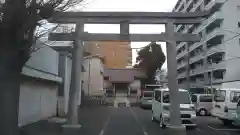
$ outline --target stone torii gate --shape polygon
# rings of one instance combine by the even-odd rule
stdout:
[[[170,109],[170,113],[171,117],[170,122],[171,134],[185,134],[185,129],[182,125],[180,117],[180,110],[178,94],[177,74],[176,55],[176,42],[197,42],[201,40],[201,36],[194,34],[183,34],[174,32],[174,25],[183,24],[188,25],[201,23],[205,17],[209,15],[210,12],[189,12],[185,13],[177,12],[56,12],[53,16],[49,21],[53,23],[67,24],[72,23],[76,24],[76,28],[74,33],[51,33],[48,40],[61,41],[74,41],[74,48],[72,53],[73,57],[73,61],[71,77],[70,93],[69,98],[68,121],[68,125],[65,127],[74,127],[78,124],[77,119],[77,96],[80,88],[81,72],[81,67],[83,60],[83,41],[131,41],[135,42],[152,41],[160,41],[167,42],[167,55],[168,77],[168,84],[170,91],[171,102]],[[166,24],[166,32],[159,34],[129,34],[129,24]],[[84,24],[120,24],[120,34],[100,34],[84,33]]]

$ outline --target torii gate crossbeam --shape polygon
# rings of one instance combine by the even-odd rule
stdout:
[[[118,24],[123,21],[128,21],[129,24],[166,24],[171,20],[175,24],[193,24],[202,22],[205,17],[209,15],[210,11],[205,11],[207,12],[188,12],[184,13],[180,12],[56,12],[50,20],[49,18],[49,22],[66,24],[67,23],[77,23],[81,18],[81,22],[87,23],[90,24]]]

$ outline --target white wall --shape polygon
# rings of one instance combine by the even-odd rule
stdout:
[[[222,88],[240,88],[240,81],[233,81],[235,82],[230,82],[224,83],[222,84]]]
[[[133,90],[136,90],[140,88],[141,87],[141,83],[140,80],[135,80],[130,84],[130,88]]]
[[[58,83],[61,83],[62,79],[58,75],[58,63],[59,53],[51,48],[47,46],[43,43],[37,40],[37,47],[41,48],[37,51],[32,53],[30,58],[23,69],[23,75],[28,76],[28,79],[22,79],[23,82],[20,86],[19,109],[19,125],[21,126],[54,116],[56,116],[57,110],[57,101]],[[41,77],[41,81],[39,81],[40,79]]]
[[[84,76],[83,80],[84,80],[83,88],[85,92],[85,95],[88,95],[89,92],[89,95],[101,95],[105,94],[103,92],[104,84],[103,73],[100,72],[103,71],[103,65],[101,59],[97,57],[90,57],[84,60],[84,66],[86,70],[86,72],[84,72]],[[90,85],[87,84],[90,83]]]
[[[57,84],[53,84],[44,82],[34,81],[25,81],[21,84],[20,89],[19,109],[19,126],[22,126],[31,123],[54,116],[56,116],[57,104],[57,91],[58,87]]]
[[[38,47],[42,48],[37,51],[32,53],[30,58],[27,62],[26,65],[30,66],[30,67],[38,69],[42,71],[56,75],[58,75],[58,63],[59,53],[46,45],[43,43],[39,41],[37,41],[37,47]]]

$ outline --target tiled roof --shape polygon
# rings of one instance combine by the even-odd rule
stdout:
[[[137,77],[145,77],[145,74],[141,71],[138,69],[129,68],[123,69],[106,69],[108,68],[104,69],[104,75],[105,77],[109,77],[109,80],[112,82],[130,82],[134,81],[134,78]]]

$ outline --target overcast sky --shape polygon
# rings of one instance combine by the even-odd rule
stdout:
[[[132,11],[157,12],[171,12],[177,1],[178,0],[86,0],[86,4],[83,9],[85,11]],[[99,25],[87,24],[89,25],[85,25],[85,31],[87,31],[91,33],[119,33],[120,29],[119,25]],[[165,29],[163,25],[130,25],[130,33],[160,33],[165,31]],[[147,42],[132,42],[131,44],[132,48],[139,48],[144,46],[148,44]],[[136,50],[133,50],[133,63],[135,63],[135,59],[137,55]],[[165,43],[160,43],[165,54],[166,54],[166,48]],[[163,68],[167,68],[166,63],[166,61],[163,67]]]

